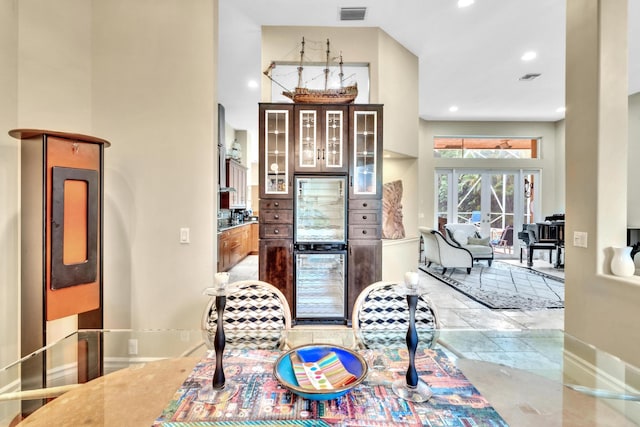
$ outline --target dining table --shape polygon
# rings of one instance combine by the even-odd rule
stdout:
[[[405,330],[382,331],[385,340],[377,340],[375,332],[366,336],[356,335],[350,327],[334,325],[298,325],[282,332],[284,348],[263,349],[258,346],[260,331],[254,345],[234,346],[231,338],[222,353],[227,383],[237,386],[237,392],[227,402],[212,404],[203,397],[204,386],[210,383],[215,366],[215,350],[207,347],[202,330],[85,330],[75,331],[39,351],[0,369],[0,426],[153,426],[162,427],[195,426],[546,426],[638,426],[640,397],[625,379],[616,380],[604,369],[593,369],[591,380],[584,377],[571,350],[581,342],[560,330],[457,330],[417,331],[419,338],[414,361],[420,378],[434,393],[425,403],[408,402],[394,394],[391,384],[406,375],[409,361]],[[274,377],[273,364],[286,350],[316,344],[327,344],[356,351],[367,362],[368,372],[365,380],[336,400],[308,400],[291,393]],[[100,342],[102,374],[86,382],[79,381],[77,354],[78,343],[88,335]],[[20,379],[21,367],[35,357],[46,359],[46,387],[31,391]],[[22,414],[23,403],[34,400],[40,403],[39,408],[30,414]],[[618,359],[596,349],[591,361]],[[632,372],[634,368],[621,364],[616,371]]]

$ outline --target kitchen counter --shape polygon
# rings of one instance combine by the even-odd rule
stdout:
[[[246,221],[238,224],[225,226],[223,227],[218,228],[218,234],[225,231],[253,224],[258,224],[258,220],[253,220],[251,221]]]

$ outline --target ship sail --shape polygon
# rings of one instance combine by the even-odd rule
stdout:
[[[298,73],[298,86],[292,90],[287,88],[275,80],[272,76],[272,71],[275,67],[275,62],[271,63],[264,73],[270,80],[284,89],[282,94],[296,103],[306,103],[310,104],[329,103],[348,104],[354,101],[358,93],[357,84],[343,86],[343,67],[342,54],[340,54],[340,60],[339,64],[340,70],[340,87],[336,88],[328,88],[330,53],[330,42],[328,38],[326,44],[326,61],[324,70],[324,89],[311,89],[304,87],[303,82],[304,61],[305,53],[305,41],[303,36],[300,53],[300,61],[297,69]]]

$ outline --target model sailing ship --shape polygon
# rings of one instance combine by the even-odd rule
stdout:
[[[327,38],[326,63],[324,71],[324,89],[310,89],[303,86],[303,80],[302,75],[304,67],[304,50],[305,42],[303,36],[300,54],[300,62],[298,68],[298,84],[295,89],[290,90],[272,78],[271,73],[276,64],[272,62],[264,73],[269,79],[284,89],[282,94],[296,103],[317,104],[325,103],[340,104],[345,104],[352,103],[356,98],[358,93],[357,84],[346,86],[343,85],[343,66],[342,55],[340,55],[339,65],[340,69],[339,76],[340,84],[339,88],[328,88],[330,48],[330,42]]]

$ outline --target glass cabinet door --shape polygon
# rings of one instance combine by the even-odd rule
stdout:
[[[302,107],[298,106],[295,110],[295,130],[296,134],[295,145],[295,172],[325,172],[338,173],[347,172],[348,168],[347,136],[344,118],[346,117],[346,107]]]
[[[331,170],[342,169],[345,165],[345,160],[343,157],[345,140],[343,140],[344,130],[344,116],[343,111],[337,110],[327,110],[325,120],[325,133],[324,131],[325,147],[323,153],[326,169]]]
[[[265,110],[264,151],[265,160],[264,174],[264,190],[265,194],[289,194],[289,137],[289,111],[285,110]]]
[[[296,164],[299,169],[311,168],[312,169],[317,167],[317,163],[319,159],[319,149],[318,145],[317,112],[316,110],[300,110],[299,113],[298,145],[297,150],[298,156]]]
[[[377,160],[378,143],[377,139],[378,135],[377,128],[377,111],[354,111],[353,160],[353,191],[354,195],[375,195],[377,192]]]

